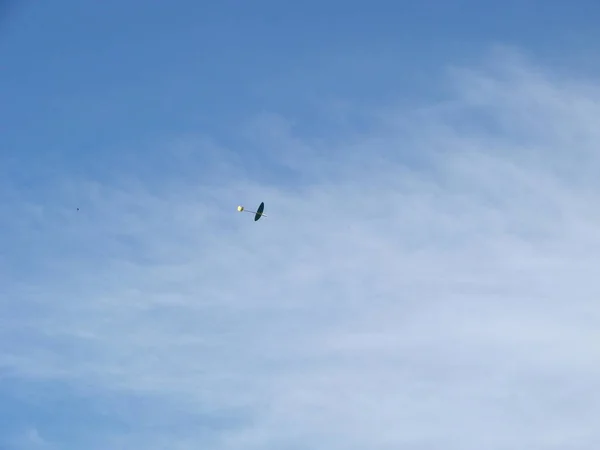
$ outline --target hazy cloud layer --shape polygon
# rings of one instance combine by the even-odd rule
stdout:
[[[265,163],[246,171],[243,158],[204,139],[177,143],[173,158],[187,172],[185,177],[138,181],[130,173],[111,183],[63,179],[45,204],[28,203],[16,189],[6,196],[4,242],[12,259],[4,259],[0,312],[0,370],[8,378],[50,383],[84,397],[89,410],[103,410],[115,425],[74,424],[69,433],[59,435],[34,423],[21,433],[39,446],[42,442],[64,449],[77,439],[89,448],[329,449],[597,449],[600,445],[600,277],[600,210],[598,149],[600,144],[600,85],[550,73],[506,52],[495,52],[482,67],[452,69],[448,75],[451,100],[414,111],[372,111],[362,133],[313,138],[295,134],[284,118],[265,117],[240,132],[240,138],[264,149]],[[269,217],[257,223],[234,209],[240,203],[252,208],[264,199]],[[190,167],[211,175],[190,176]],[[287,176],[277,183],[280,166]]]

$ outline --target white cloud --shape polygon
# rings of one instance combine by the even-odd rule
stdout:
[[[415,112],[400,111],[371,126],[367,134],[315,142],[294,133],[283,121],[262,121],[261,131],[244,135],[258,141],[270,156],[304,177],[299,188],[283,180],[282,186],[247,173],[241,178],[226,175],[228,164],[221,159],[209,182],[170,181],[150,187],[130,181],[118,187],[98,184],[65,185],[56,203],[22,207],[14,230],[39,244],[27,255],[45,267],[22,282],[7,283],[1,309],[0,368],[22,376],[59,379],[100,392],[107,390],[143,393],[157,405],[154,414],[125,418],[140,426],[161,421],[160,408],[165,401],[187,414],[242,410],[248,422],[217,432],[216,450],[245,448],[410,449],[596,449],[600,442],[596,418],[600,416],[600,356],[598,254],[600,231],[598,164],[600,94],[595,84],[560,78],[506,54],[488,66],[453,72],[454,101]],[[146,449],[168,440],[170,448],[198,448],[194,425],[187,429],[138,437]],[[238,215],[234,209],[240,202],[250,207],[265,200],[269,217],[254,224],[250,215]],[[62,202],[87,197],[78,213]],[[188,147],[183,157],[194,159]]]
[[[14,449],[17,450],[52,449],[44,439],[43,439],[38,430],[34,427],[29,427],[23,431],[22,429],[20,433],[16,433],[14,438],[10,440],[9,444],[10,446],[10,450]],[[2,442],[3,445],[8,445],[4,442]]]

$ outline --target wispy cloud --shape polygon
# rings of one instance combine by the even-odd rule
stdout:
[[[372,114],[362,134],[316,138],[295,134],[284,118],[265,119],[239,136],[260,145],[270,158],[245,173],[243,162],[213,153],[214,170],[210,179],[167,179],[151,184],[128,179],[117,185],[80,181],[54,187],[61,192],[44,205],[15,204],[4,240],[31,244],[18,264],[38,267],[34,273],[5,279],[0,310],[0,367],[3,373],[35,380],[65,382],[105,407],[107,393],[144,399],[144,410],[111,409],[131,431],[106,430],[85,448],[126,445],[154,448],[198,448],[210,441],[211,448],[412,449],[595,449],[600,443],[597,420],[600,415],[600,289],[598,161],[600,97],[597,84],[553,73],[503,51],[479,67],[450,71],[451,101],[418,109]],[[237,204],[253,206],[265,200],[269,217],[255,224],[249,215],[236,215]],[[204,148],[203,144],[176,153],[191,168]],[[286,179],[278,180],[276,169],[285,165]]]

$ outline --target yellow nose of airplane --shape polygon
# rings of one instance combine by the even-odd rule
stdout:
[[[237,209],[240,213],[241,212],[244,210],[244,207],[242,206],[238,206]]]

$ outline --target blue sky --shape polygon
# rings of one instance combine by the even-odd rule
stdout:
[[[600,368],[598,283],[600,131],[599,3],[593,1],[407,2],[167,2],[66,0],[61,2],[15,2],[0,10],[0,438],[0,449],[290,449],[569,449],[596,450],[600,444]],[[234,208],[240,203],[252,207],[265,200],[268,217],[257,223]]]

